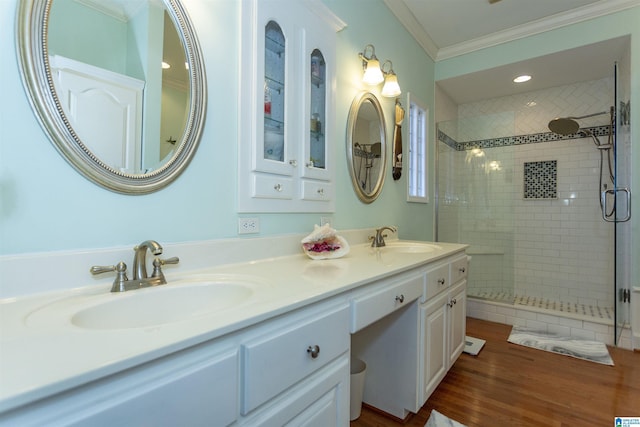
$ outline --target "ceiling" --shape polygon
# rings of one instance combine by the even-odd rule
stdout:
[[[496,0],[390,0],[384,0],[389,8],[430,56],[436,61],[442,60],[564,26],[640,5],[640,0]],[[603,42],[445,80],[438,81],[439,86],[458,104],[584,81],[593,80],[613,75],[613,63],[620,59],[629,45],[627,36]],[[513,78],[524,73],[534,76],[532,80],[519,86],[511,82]]]

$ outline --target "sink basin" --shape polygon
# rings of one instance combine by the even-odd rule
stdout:
[[[103,288],[84,291],[56,300],[33,311],[24,319],[27,326],[70,325],[87,330],[108,330],[146,328],[177,322],[191,320],[200,316],[213,315],[243,306],[259,300],[259,294],[268,288],[269,284],[253,278],[242,275],[204,275],[191,276],[181,280],[170,281],[169,284],[118,293],[110,293]]]
[[[400,241],[392,241],[386,243],[386,246],[380,248],[381,252],[413,253],[429,253],[441,249],[440,246],[427,243],[416,242]]]
[[[186,284],[137,290],[119,294],[112,294],[112,299],[81,310],[74,314],[71,319],[71,323],[81,328],[94,329],[117,329],[149,327],[188,319],[228,308],[243,302],[252,296],[253,291],[250,287],[237,283],[226,283],[205,282],[194,284]]]

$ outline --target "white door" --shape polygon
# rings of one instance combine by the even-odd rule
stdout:
[[[56,92],[70,124],[80,139],[102,162],[116,170],[128,173],[139,173],[141,165],[142,97],[144,82],[136,79],[56,55],[50,61]]]

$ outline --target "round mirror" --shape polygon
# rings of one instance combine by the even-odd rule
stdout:
[[[170,183],[184,170],[195,153],[204,122],[206,89],[204,67],[194,30],[179,0],[22,0],[20,4],[18,22],[18,51],[23,80],[36,115],[55,147],[74,168],[97,184],[112,191],[127,194],[143,194],[159,190]]]
[[[371,203],[377,198],[383,187],[386,165],[386,131],[383,111],[377,98],[369,92],[364,92],[357,96],[352,103],[349,113],[347,125],[347,156],[350,173],[355,192],[361,201],[365,203]]]

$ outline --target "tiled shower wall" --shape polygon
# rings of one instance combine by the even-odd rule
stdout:
[[[461,105],[457,121],[440,124],[439,129],[458,142],[458,146],[439,143],[439,201],[438,240],[470,243],[469,252],[472,256],[469,283],[469,294],[479,291],[507,292],[604,307],[613,306],[613,226],[602,220],[599,203],[599,173],[600,153],[590,138],[558,140],[556,135],[550,134],[547,125],[551,119],[561,116],[578,116],[608,110],[614,103],[613,77]],[[544,162],[557,161],[557,199],[523,199],[524,162]],[[602,126],[608,124],[608,114],[579,121],[582,127]],[[459,147],[461,142],[468,142],[462,152]],[[598,136],[605,144],[608,136]]]

